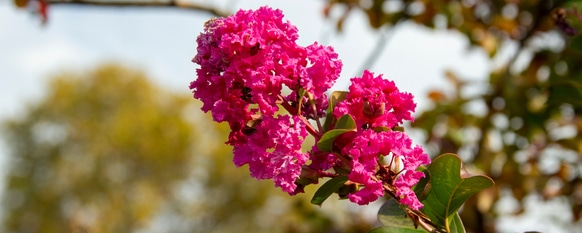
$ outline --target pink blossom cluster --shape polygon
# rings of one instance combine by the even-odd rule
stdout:
[[[400,124],[405,120],[412,121],[413,119],[412,113],[417,105],[413,102],[413,96],[409,93],[400,92],[393,81],[383,79],[381,75],[374,77],[372,72],[365,70],[361,78],[352,78],[346,101],[339,103],[334,112],[335,117],[339,117],[346,114],[350,114],[355,119],[359,126],[380,127],[386,127],[391,128]]]
[[[348,176],[349,180],[364,185],[362,189],[349,195],[350,200],[359,204],[366,204],[383,195],[382,181],[377,178],[378,173],[379,155],[390,159],[386,162],[392,166],[391,174],[396,175],[393,184],[397,189],[396,195],[400,198],[401,203],[408,205],[415,210],[422,207],[411,187],[424,177],[424,173],[416,171],[419,166],[429,164],[431,159],[425,154],[420,146],[412,147],[412,141],[405,133],[392,130],[393,127],[397,126],[406,120],[412,121],[415,105],[412,94],[400,92],[393,82],[382,78],[382,75],[374,76],[372,72],[366,70],[361,78],[352,78],[350,87],[345,100],[339,103],[334,110],[334,116],[339,117],[348,114],[354,119],[358,127],[357,133],[353,136],[353,140],[342,149],[342,153],[351,157],[351,164],[352,170]]]
[[[300,115],[306,118],[314,118],[321,115],[324,111],[314,112],[307,105],[309,96],[311,101],[323,109],[327,104],[327,97],[325,93],[335,82],[341,71],[342,63],[332,48],[315,43],[306,47],[296,44],[298,37],[296,27],[283,20],[283,12],[266,7],[262,7],[257,10],[241,10],[229,17],[210,20],[205,25],[204,31],[198,38],[197,54],[192,60],[201,66],[197,70],[197,79],[190,84],[196,98],[203,102],[202,110],[206,112],[211,111],[214,120],[218,122],[227,121],[231,129],[228,143],[234,146],[234,162],[238,167],[248,163],[252,176],[258,179],[271,179],[286,192],[293,193],[296,186],[293,181],[300,175],[302,165],[307,161],[306,154],[301,152],[301,146],[306,136],[305,125],[300,119],[277,116],[279,109],[278,104],[295,104],[303,102],[297,111],[304,110]],[[282,93],[285,87],[289,90],[287,94]]]
[[[341,73],[342,64],[333,48],[315,43],[306,47],[296,44],[298,37],[296,27],[283,20],[283,12],[266,7],[262,7],[257,10],[241,10],[229,17],[210,20],[205,26],[204,31],[198,38],[198,52],[193,61],[201,66],[197,71],[197,79],[189,86],[194,92],[194,97],[200,99],[204,104],[201,110],[211,111],[214,119],[219,122],[225,121],[229,123],[233,132],[228,140],[233,146],[245,142],[244,129],[247,121],[254,119],[254,115],[274,115],[279,109],[277,103],[283,101],[299,102],[304,96],[297,97],[301,90],[306,90],[318,105],[323,106],[328,102],[325,93],[335,82]],[[285,95],[281,92],[285,86],[292,92]]]
[[[233,145],[234,161],[236,166],[248,165],[251,176],[257,179],[272,179],[277,187],[290,194],[302,192],[305,185],[317,183],[318,178],[347,176],[350,184],[355,184],[360,187],[347,195],[351,201],[360,204],[367,204],[389,191],[403,203],[416,210],[423,207],[411,189],[425,174],[416,170],[421,165],[430,163],[430,159],[419,146],[414,146],[406,134],[393,129],[405,121],[411,121],[415,105],[412,94],[400,92],[393,82],[365,70],[363,77],[351,79],[352,83],[345,98],[329,111],[327,92],[340,75],[342,64],[332,47],[320,45],[316,42],[305,47],[296,43],[298,36],[296,27],[283,20],[283,12],[267,7],[262,7],[256,10],[241,10],[232,16],[209,20],[197,40],[197,54],[192,60],[200,66],[197,70],[197,79],[189,85],[195,97],[203,102],[202,111],[210,111],[215,122],[228,122],[231,130],[227,144]],[[309,133],[318,141],[330,130],[337,126],[337,119],[347,115],[358,125],[335,138],[333,150],[322,151],[315,145],[311,151],[303,152],[301,147]],[[325,117],[333,119],[329,128],[321,127],[320,120]]]
[[[257,179],[273,179],[276,186],[291,194],[296,193],[296,186],[295,182],[299,177],[302,167],[308,160],[308,154],[301,152],[301,145],[307,134],[304,123],[296,116],[279,116],[277,119],[270,116],[265,116],[252,134],[247,137],[247,143],[234,146],[234,161],[235,165],[240,166],[248,164],[251,176]]]

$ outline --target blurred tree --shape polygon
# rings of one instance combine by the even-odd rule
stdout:
[[[563,197],[570,203],[574,222],[580,220],[582,212],[582,66],[582,37],[579,33],[582,17],[577,8],[582,1],[570,0],[439,0],[435,1],[419,0],[328,0],[325,14],[336,8],[344,13],[337,20],[337,29],[341,31],[343,23],[354,9],[366,12],[371,27],[386,30],[401,22],[411,22],[438,30],[452,30],[462,33],[472,45],[485,51],[493,61],[500,62],[501,66],[494,66],[487,82],[467,82],[449,70],[445,75],[455,89],[452,94],[436,90],[428,94],[434,103],[431,109],[421,114],[413,125],[424,132],[430,153],[434,155],[451,152],[460,154],[466,162],[495,179],[497,185],[466,203],[461,216],[469,232],[495,232],[495,227],[493,207],[503,190],[509,190],[513,197],[521,201],[529,194],[537,194],[544,198]],[[375,60],[370,58],[363,67],[370,67]],[[504,48],[512,55],[508,58],[506,53],[497,53]],[[388,41],[380,38],[379,47]],[[477,88],[483,89],[482,93],[474,93]],[[522,206],[513,214],[520,214]]]
[[[231,149],[223,144],[229,127],[216,127],[208,116],[199,111],[200,105],[188,96],[176,95],[160,89],[148,82],[144,74],[115,65],[105,65],[85,74],[63,73],[52,80],[48,93],[41,102],[32,105],[22,117],[2,123],[3,134],[11,151],[2,206],[4,215],[2,232],[41,232],[45,233],[82,232],[173,232],[363,232],[370,229],[370,224],[345,208],[335,212],[344,214],[334,218],[309,203],[310,194],[289,198],[267,181],[260,182],[250,178],[246,169],[237,169],[232,163]]]
[[[143,74],[114,66],[104,66],[82,77],[69,73],[62,74],[52,81],[49,93],[42,102],[30,108],[25,117],[4,123],[5,130],[13,155],[9,163],[11,167],[7,179],[5,202],[7,214],[5,225],[10,231],[23,232],[129,232],[142,227],[152,218],[175,183],[189,174],[188,166],[195,135],[190,124],[181,112],[188,105],[189,99],[162,92],[147,82]]]

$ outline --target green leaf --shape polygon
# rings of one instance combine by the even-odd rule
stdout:
[[[426,231],[419,229],[400,228],[396,227],[381,227],[373,229],[372,230],[367,233],[426,233]]]
[[[419,181],[412,189],[415,193],[416,197],[417,195],[418,200],[422,202],[425,199],[429,192],[431,187],[429,183],[430,182],[430,178],[431,176],[429,171],[426,167],[422,166],[421,166],[416,170],[421,171],[426,175],[421,179]]]
[[[454,220],[458,210],[465,201],[474,194],[486,188],[491,187],[494,183],[492,179],[486,176],[480,175],[471,175],[463,169],[461,160],[456,154],[444,154],[434,159],[428,168],[431,176],[430,189],[425,200],[421,202],[425,205],[422,210],[429,217],[433,223],[444,227],[448,232],[452,232],[451,229],[455,229],[455,232],[463,232],[458,227],[462,227],[462,222],[459,226],[460,220]]]
[[[327,152],[332,151],[333,145],[333,143],[337,137],[344,133],[352,131],[353,130],[343,129],[335,129],[327,132],[323,135],[317,143],[317,146],[320,151]]]
[[[335,139],[342,134],[352,131],[356,130],[356,125],[354,120],[351,116],[347,114],[339,118],[333,130],[330,130],[323,134],[317,143],[318,149],[325,152],[332,150]]]
[[[460,217],[458,213],[456,213],[451,220],[450,228],[450,232],[453,233],[466,233],[464,226]]]
[[[325,200],[335,192],[341,187],[343,186],[348,179],[347,176],[339,176],[329,180],[318,189],[314,195],[311,200],[311,203],[317,205],[321,206]]]
[[[400,205],[396,200],[391,198],[382,205],[378,213],[378,219],[383,226],[390,227],[406,228],[411,229],[415,229],[414,224],[411,219],[407,217],[407,213],[402,209]]]
[[[346,99],[346,96],[348,92],[344,91],[336,91],[332,92],[329,98],[328,106],[327,110],[326,119],[323,126],[324,130],[325,131],[329,130],[333,122],[333,111],[335,107],[340,102]]]
[[[347,114],[340,117],[334,127],[334,129],[348,129],[353,130],[351,129],[356,129],[356,125],[355,120],[349,115]]]

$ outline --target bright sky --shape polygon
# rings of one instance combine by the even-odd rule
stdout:
[[[11,2],[1,2],[0,8],[0,79],[5,85],[0,85],[0,117],[13,115],[23,110],[23,104],[42,95],[47,77],[62,70],[87,70],[102,62],[114,60],[143,69],[161,84],[188,93],[188,84],[194,77],[195,65],[190,62],[195,53],[195,39],[209,15],[193,11],[166,9],[147,9],[58,6],[50,8],[48,25],[41,26],[39,20],[28,12],[15,9]],[[371,71],[383,73],[385,78],[393,79],[402,90],[412,92],[421,106],[426,106],[423,99],[427,89],[444,87],[442,75],[445,69],[450,68],[469,78],[483,78],[489,66],[484,54],[467,50],[468,43],[459,36],[449,33],[431,31],[411,25],[398,28]],[[365,59],[374,48],[379,33],[371,30],[366,23],[364,16],[356,12],[348,21],[343,34],[337,34],[332,28],[333,22],[325,21],[322,15],[323,6],[320,1],[307,0],[295,1],[272,1],[240,0],[235,6],[228,9],[255,8],[266,4],[282,9],[287,19],[299,28],[300,44],[307,45],[315,41],[334,46],[344,64],[344,71],[336,89],[347,89],[349,79],[358,73]]]
[[[40,20],[28,12],[15,9],[11,1],[1,1],[0,9],[0,121],[8,117],[13,117],[24,111],[27,104],[42,97],[49,76],[63,70],[88,70],[103,62],[115,61],[142,69],[160,85],[189,94],[188,85],[195,77],[195,65],[190,62],[196,51],[195,39],[210,16],[199,12],[183,10],[57,6],[49,9],[49,23],[45,26],[40,26]],[[468,42],[461,36],[451,32],[433,31],[413,25],[405,25],[398,27],[371,71],[394,80],[401,90],[414,93],[420,109],[427,107],[426,94],[431,88],[447,89],[443,76],[445,70],[450,69],[466,79],[485,79],[491,65],[484,53],[468,47]],[[338,34],[333,30],[334,23],[322,18],[323,1],[305,0],[283,1],[254,0],[224,1],[200,1],[216,5],[232,12],[240,8],[256,8],[265,4],[282,9],[287,19],[299,28],[300,44],[305,45],[318,41],[323,44],[333,46],[345,65],[341,80],[336,85],[334,89],[347,89],[349,79],[357,74],[364,61],[373,49],[379,34],[370,29],[363,14],[354,12],[345,25],[344,33]],[[6,146],[0,145],[0,161],[6,159]],[[338,16],[339,11],[331,14]]]

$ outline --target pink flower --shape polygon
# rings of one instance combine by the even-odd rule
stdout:
[[[379,153],[382,145],[375,143],[383,139],[381,139],[380,135],[371,130],[365,130],[357,133],[356,137],[342,150],[342,154],[349,156],[351,160],[351,170],[348,176],[348,179],[353,182],[363,185],[363,188],[353,193],[349,194],[349,198],[351,201],[361,205],[365,205],[375,200],[379,197],[383,195],[384,192],[381,181],[379,181],[374,178],[378,168]]]
[[[324,171],[328,170],[334,166],[337,163],[338,159],[335,154],[328,152],[321,152],[315,144],[312,148],[311,153],[311,158],[310,156],[311,164],[308,166],[312,169],[319,171]]]
[[[342,154],[349,156],[351,159],[351,165],[352,169],[348,177],[350,181],[364,185],[362,189],[349,195],[350,200],[356,203],[363,205],[375,200],[382,195],[384,191],[381,181],[376,177],[380,163],[379,158],[380,156],[392,159],[388,164],[393,163],[391,173],[395,178],[392,184],[398,189],[396,193],[400,198],[401,203],[406,204],[415,209],[422,207],[416,196],[411,189],[424,175],[424,173],[417,171],[418,166],[430,163],[430,158],[422,150],[419,146],[412,147],[412,142],[405,133],[396,131],[386,131],[376,132],[373,130],[360,130],[355,138],[342,150]]]
[[[382,196],[384,193],[383,186],[382,188],[382,183],[378,181],[372,181],[370,180],[369,182],[365,183],[363,188],[355,192],[348,195],[349,200],[360,205],[366,205],[378,199],[378,197]]]
[[[296,83],[297,81],[289,80],[290,71],[287,66],[296,66],[299,59],[285,58],[291,55],[301,57],[305,57],[305,49],[297,45],[295,41],[298,37],[296,28],[288,22],[283,22],[283,12],[266,7],[262,7],[255,11],[249,10],[242,10],[233,15],[226,18],[214,19],[206,23],[204,32],[198,37],[198,53],[192,60],[201,66],[197,71],[197,79],[190,86],[194,93],[194,97],[203,101],[204,105],[202,109],[205,111],[214,110],[216,103],[227,98],[230,104],[229,108],[244,115],[250,115],[249,104],[254,103],[258,104],[258,110],[265,114],[272,114],[279,109],[276,104],[284,83]],[[215,121],[231,121],[226,118],[215,117]],[[234,114],[232,118],[238,119],[242,115]],[[230,102],[237,97],[243,101]]]
[[[398,189],[396,194],[400,199],[400,203],[407,205],[414,210],[418,210],[424,206],[418,199],[415,193],[412,191],[411,187],[415,185],[420,179],[424,177],[424,173],[422,172],[412,170],[405,170],[404,174],[400,175],[393,185]]]
[[[424,177],[424,173],[416,170],[421,165],[426,165],[430,163],[430,158],[425,154],[420,146],[412,147],[412,140],[403,132],[394,131],[391,132],[393,139],[393,145],[394,149],[392,151],[393,155],[402,158],[403,170],[402,174],[398,176],[394,184],[398,191],[396,193],[400,198],[400,202],[407,205],[416,210],[420,209],[423,205],[420,203],[415,194],[411,189],[420,179]]]
[[[412,114],[416,106],[412,99],[412,94],[400,92],[393,82],[382,78],[382,75],[374,76],[372,72],[365,70],[361,78],[356,77],[351,79],[352,84],[349,89],[346,100],[338,104],[334,111],[334,116],[339,117],[346,114],[350,114],[356,121],[361,128],[365,125],[371,127],[386,127],[391,128],[401,123],[405,120],[413,120]]]
[[[245,125],[251,120],[261,115],[273,115],[279,110],[278,103],[285,100],[294,104],[299,103],[298,94],[301,90],[307,90],[318,111],[314,113],[309,101],[303,101],[303,115],[309,117],[321,116],[327,107],[327,98],[324,92],[331,87],[340,74],[342,63],[332,48],[315,43],[306,47],[302,47],[296,43],[298,37],[296,27],[284,20],[282,12],[268,7],[262,7],[256,10],[241,10],[229,17],[210,20],[205,25],[204,31],[197,38],[197,53],[192,61],[200,65],[197,71],[197,79],[189,85],[194,94],[194,98],[199,99],[203,102],[202,110],[206,112],[211,111],[214,120],[218,122],[228,121],[232,131],[228,143],[232,145],[245,142]],[[292,92],[286,96],[281,92],[286,85]]]
[[[301,152],[301,145],[307,135],[304,123],[295,116],[291,117],[287,116],[279,116],[278,118],[268,117],[264,117],[256,127],[256,131],[248,136],[247,143],[234,146],[234,162],[236,166],[242,166],[248,163],[251,176],[257,179],[273,179],[276,186],[293,195],[297,186],[294,181],[300,176],[302,166],[308,161],[308,154]]]

